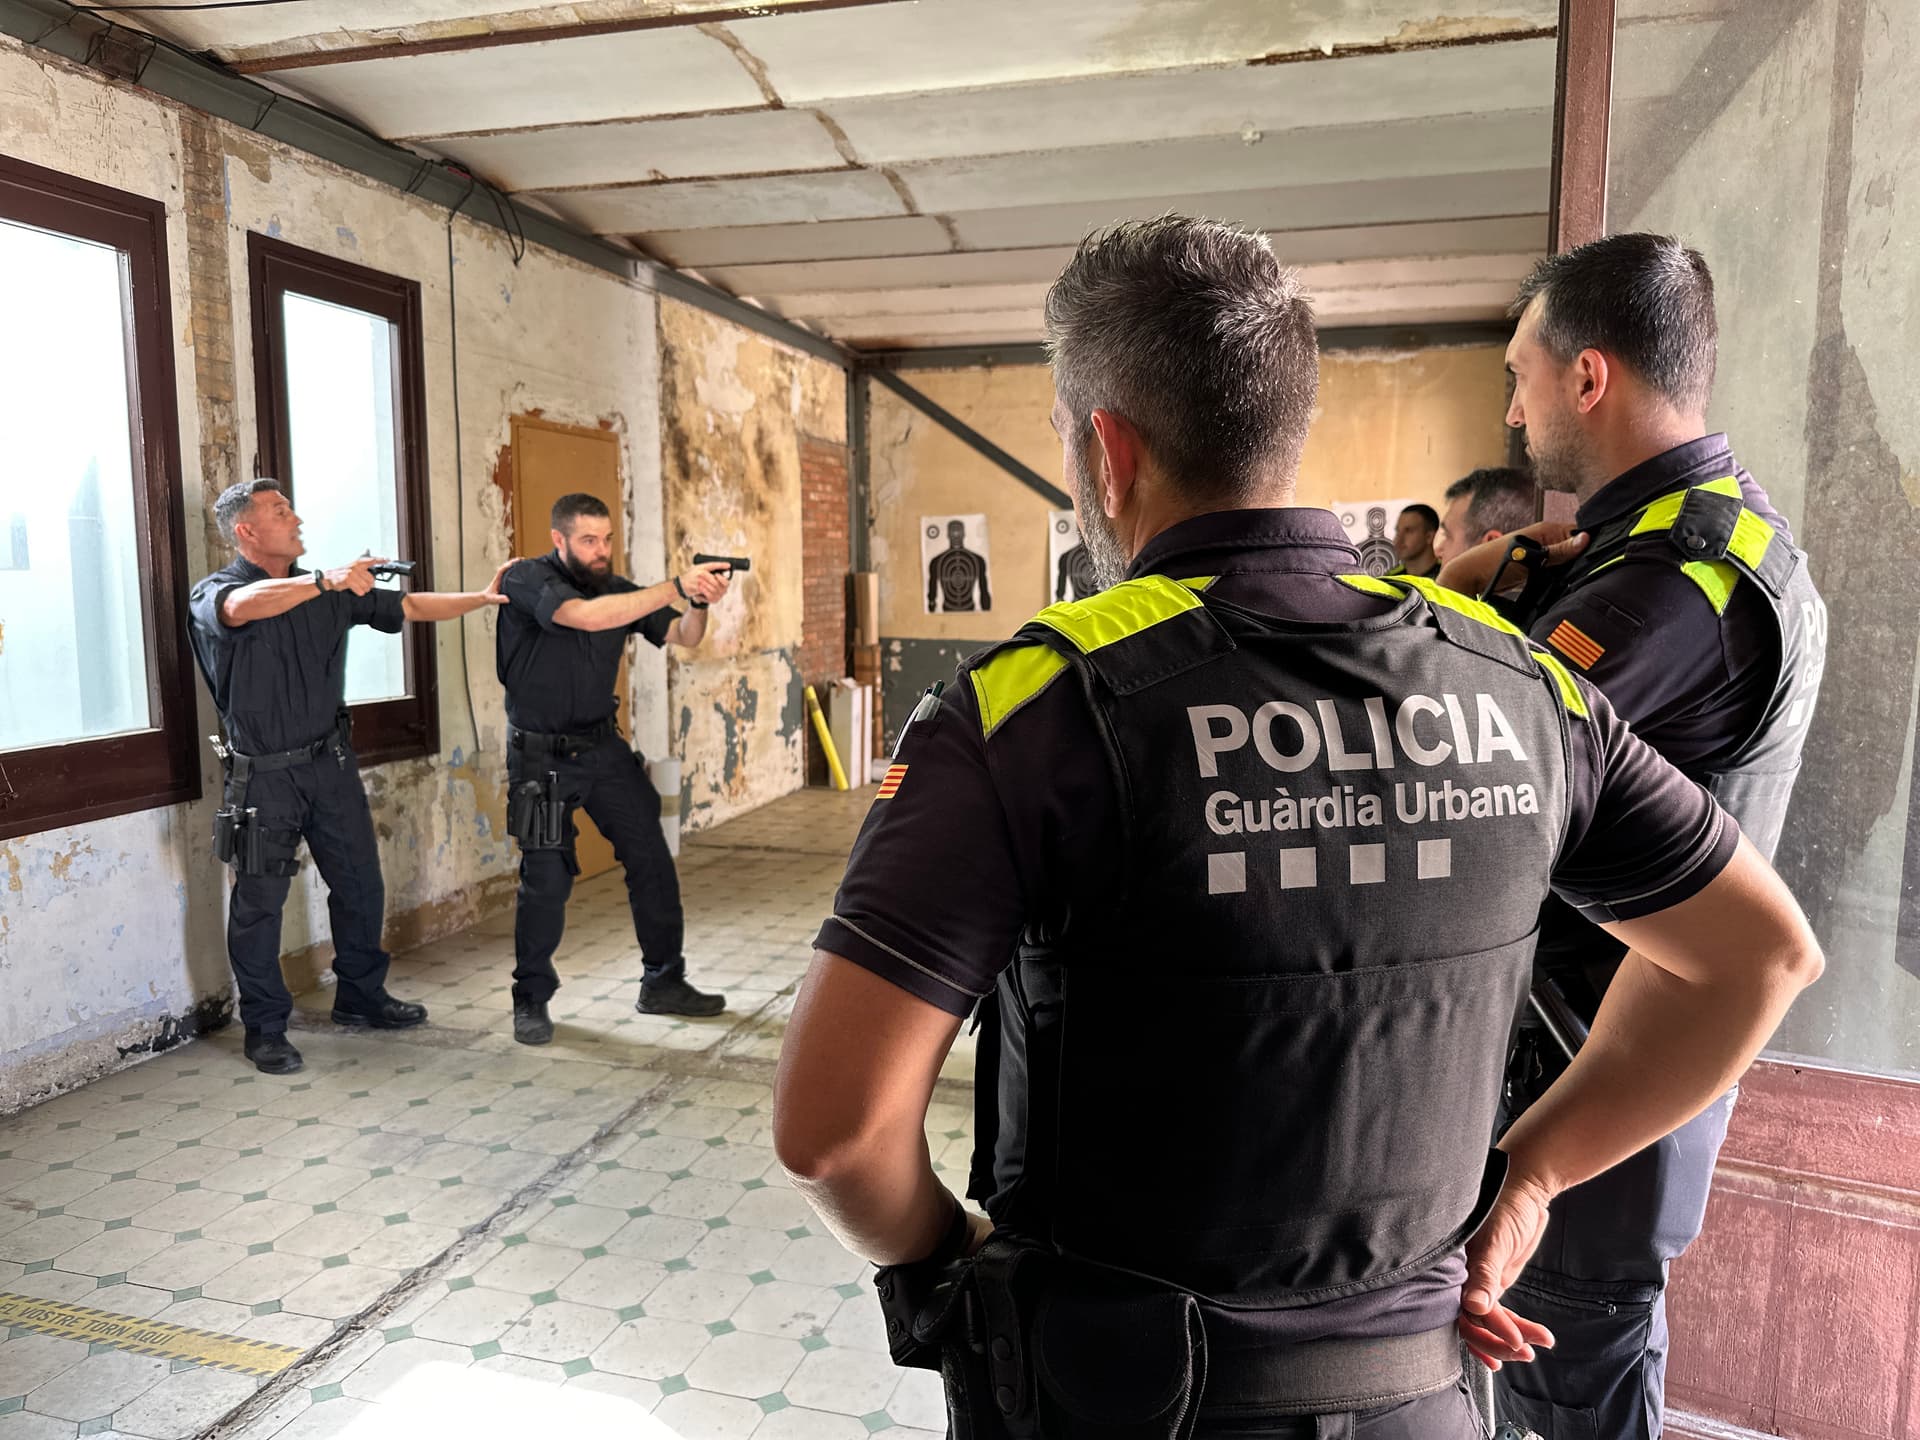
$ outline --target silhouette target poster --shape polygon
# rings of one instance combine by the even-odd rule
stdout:
[[[991,611],[990,550],[987,519],[985,514],[921,516],[920,526],[923,579],[925,584],[926,614]]]
[[[1098,586],[1091,560],[1081,541],[1073,509],[1049,511],[1049,545],[1048,592],[1051,602],[1085,599],[1098,591]]]
[[[1349,540],[1359,552],[1363,571],[1376,577],[1383,576],[1399,563],[1393,541],[1395,529],[1401,510],[1420,501],[1406,499],[1337,502],[1330,507],[1340,522]]]

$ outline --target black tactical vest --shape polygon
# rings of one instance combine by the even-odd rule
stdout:
[[[1729,477],[1670,493],[1596,530],[1586,550],[1549,589],[1537,608],[1543,613],[1599,573],[1626,560],[1650,559],[1676,566],[1701,589],[1717,615],[1723,614],[1738,583],[1755,584],[1766,598],[1777,632],[1779,663],[1770,699],[1747,734],[1730,736],[1719,759],[1710,764],[1679,766],[1718,800],[1762,853],[1771,859],[1779,841],[1824,668],[1827,625],[1826,607],[1811,582],[1804,554],[1756,512],[1744,508],[1739,480]]]
[[[1282,622],[1203,595],[1206,582],[1143,576],[1086,601],[1054,606],[971,669],[987,732],[1066,667],[1084,688],[1110,761],[1122,818],[1121,859],[1102,893],[1076,897],[1064,922],[1030,930],[982,1014],[979,1134],[971,1192],[1005,1228],[1236,1308],[1278,1309],[1377,1288],[1426,1269],[1464,1239],[1492,1199],[1487,1154],[1506,1053],[1528,983],[1537,918],[1566,829],[1569,724],[1585,723],[1585,703],[1566,670],[1485,607],[1423,580],[1347,577],[1347,583],[1402,602],[1375,619],[1337,625]]]

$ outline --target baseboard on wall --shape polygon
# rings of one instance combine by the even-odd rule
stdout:
[[[116,1018],[105,1033],[65,1043],[57,1052],[29,1051],[8,1057],[0,1069],[0,1118],[79,1087],[154,1054],[169,1050],[203,1033],[220,1029],[232,1021],[232,996],[224,993],[204,998],[182,1013]]]
[[[518,881],[515,874],[496,875],[444,898],[389,917],[385,927],[384,942],[388,950],[397,954],[452,935],[510,907]],[[334,952],[331,941],[319,943],[282,955],[282,971],[291,992],[299,994],[319,988],[329,971]]]
[[[1745,1427],[1696,1415],[1669,1407],[1666,1412],[1663,1434],[1669,1440],[1777,1440],[1773,1432],[1756,1431]]]

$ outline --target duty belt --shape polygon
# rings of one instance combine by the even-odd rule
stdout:
[[[227,772],[242,782],[255,774],[277,772],[313,760],[344,741],[349,729],[344,716],[334,730],[307,745],[286,751],[255,755],[246,754],[224,744],[217,736],[213,737],[215,750]]]
[[[610,717],[583,732],[571,733],[551,733],[529,732],[513,726],[509,726],[509,744],[511,748],[531,754],[567,757],[578,755],[617,733],[615,722]]]
[[[1212,1353],[1201,1409],[1205,1417],[1227,1417],[1238,1413],[1268,1415],[1312,1415],[1357,1408],[1380,1408],[1445,1388],[1457,1381],[1461,1368],[1460,1342],[1455,1326],[1449,1325],[1416,1335],[1362,1339],[1326,1339],[1291,1345]]]

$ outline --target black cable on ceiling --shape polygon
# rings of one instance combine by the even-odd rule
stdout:
[[[311,3],[311,0],[189,0],[189,3],[170,4],[156,3],[144,3],[120,5],[97,5],[75,4],[72,8],[80,12],[99,15],[109,15],[117,13],[155,13],[213,11],[254,8],[263,6]]]

